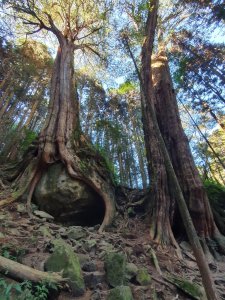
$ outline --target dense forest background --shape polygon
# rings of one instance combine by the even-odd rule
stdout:
[[[140,92],[137,75],[123,39],[124,32],[128,36],[130,46],[137,62],[139,63],[143,24],[146,12],[146,6],[144,2],[132,3],[115,4],[106,18],[104,32],[101,32],[101,41],[97,41],[99,59],[91,53],[77,52],[75,58],[76,85],[80,104],[80,114],[82,130],[93,142],[97,149],[105,155],[118,183],[131,187],[147,187],[149,182],[147,173],[141,116]],[[175,2],[165,1],[160,6],[160,21],[157,29],[163,33],[169,58],[170,67],[177,96],[183,126],[187,135],[195,161],[203,180],[213,180],[224,185],[224,126],[224,25],[223,9],[217,0],[215,4],[216,12],[209,6],[204,5],[199,6],[197,2],[179,4]],[[5,15],[6,19],[1,21],[1,108],[0,112],[1,120],[0,150],[1,161],[12,161],[19,158],[39,132],[46,116],[49,94],[49,86],[54,54],[53,38],[49,36],[40,36],[39,34],[25,35],[28,30]]]
[[[119,214],[135,216],[139,208],[142,221],[147,225],[150,239],[162,247],[171,246],[179,252],[178,238],[189,238],[208,299],[213,300],[217,298],[209,267],[204,255],[218,257],[225,254],[224,192],[225,174],[225,65],[224,34],[225,8],[224,1],[190,0],[175,1],[103,0],[99,1],[69,0],[56,2],[49,0],[32,1],[3,0],[1,4],[0,55],[0,167],[1,208],[18,201],[23,201],[30,220],[35,219],[32,202],[58,222],[71,222],[75,225],[99,225],[100,234],[110,226]],[[145,194],[136,201],[130,197],[133,191]]]

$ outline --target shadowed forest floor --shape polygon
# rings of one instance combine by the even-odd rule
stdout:
[[[52,251],[52,241],[55,239],[62,239],[67,243],[73,247],[74,251],[79,257],[87,291],[83,297],[74,297],[68,292],[63,291],[57,296],[48,298],[61,300],[66,299],[94,300],[107,299],[110,288],[106,281],[104,265],[104,257],[107,253],[112,251],[121,252],[125,254],[129,263],[133,263],[139,268],[147,268],[151,278],[151,282],[143,287],[136,281],[132,279],[129,283],[135,300],[154,299],[170,300],[181,299],[200,299],[188,295],[169,281],[168,278],[174,275],[201,285],[200,275],[194,258],[187,242],[183,241],[179,243],[181,248],[182,258],[178,258],[175,249],[163,249],[155,244],[149,239],[148,230],[141,217],[134,216],[131,218],[118,214],[115,222],[106,232],[98,233],[99,224],[93,227],[65,226],[62,224],[57,224],[44,216],[36,219],[29,219],[26,212],[24,204],[13,203],[1,211],[0,220],[0,243],[1,255],[5,255],[33,268],[44,271],[44,263]],[[212,261],[210,267],[217,289],[221,299],[225,299],[225,281],[224,277],[225,271],[225,267],[224,262]],[[156,259],[152,259],[155,253]],[[12,299],[17,299],[12,296]]]

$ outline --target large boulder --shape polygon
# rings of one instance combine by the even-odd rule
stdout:
[[[35,190],[34,195],[34,200],[41,210],[48,212],[50,215],[54,216],[57,221],[67,222],[74,225],[90,226],[98,224],[101,224],[104,218],[105,208],[102,198],[89,186],[83,182],[72,178],[68,175],[63,164],[57,163],[49,167],[46,173],[42,177]]]
[[[82,274],[78,256],[74,253],[72,247],[61,240],[56,240],[53,242],[54,246],[54,251],[45,263],[45,270],[55,272],[62,272],[62,276],[67,279],[70,287],[74,296],[79,296],[83,295],[85,291],[85,287],[84,280]]]
[[[79,226],[73,226],[69,227],[69,229],[67,233],[68,238],[72,240],[79,240],[83,238],[87,237],[88,234],[83,227]]]

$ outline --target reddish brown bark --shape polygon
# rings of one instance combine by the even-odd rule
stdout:
[[[38,157],[39,162],[36,172],[31,181],[28,197],[28,203],[30,203],[33,192],[46,167],[51,164],[59,160],[63,162],[68,173],[73,178],[83,181],[95,190],[101,196],[105,206],[105,216],[100,229],[102,229],[111,222],[114,212],[114,198],[110,184],[112,184],[109,179],[102,174],[97,165],[93,164],[91,168],[86,172],[82,170],[81,159],[77,153],[83,145],[87,146],[86,141],[80,130],[79,115],[79,107],[78,100],[76,96],[74,77],[74,47],[73,43],[61,38],[54,66],[51,84],[50,102],[47,119],[44,127],[39,136]]]
[[[151,183],[154,192],[160,194],[162,186],[164,189],[160,197],[155,193],[153,201],[156,207],[153,211],[156,217],[154,221],[158,221],[158,219],[165,222],[162,224],[169,227],[162,227],[162,225],[157,222],[154,224],[157,226],[151,228],[154,233],[158,234],[158,230],[163,237],[161,231],[166,232],[167,238],[173,240],[173,235],[171,231],[169,216],[169,211],[172,206],[171,197],[168,199],[168,192],[170,192],[169,196],[173,195],[176,199],[188,237],[191,243],[192,247],[202,278],[202,280],[208,299],[218,299],[216,294],[214,285],[211,277],[209,268],[207,263],[192,221],[178,180],[176,175],[164,140],[159,127],[154,106],[156,101],[153,89],[152,76],[151,72],[152,68],[148,64],[151,60],[153,40],[151,42],[151,35],[154,35],[156,27],[147,21],[146,35],[147,37],[142,49],[142,70],[143,80],[141,77],[141,84],[145,106],[143,106],[145,121],[149,122],[144,126],[146,146],[149,147],[147,155],[152,155],[151,159],[159,159],[157,164],[153,165],[157,169],[152,169],[154,177]],[[157,6],[152,8],[150,15],[152,21],[157,14]],[[150,130],[153,131],[152,136],[154,140],[147,144],[148,140],[145,134],[151,134]],[[162,219],[165,214],[167,219]],[[169,200],[166,204],[165,198]],[[156,13],[152,16],[151,16],[152,12]],[[157,203],[158,199],[162,203]],[[163,204],[162,208],[158,205]],[[156,8],[156,12],[154,12],[154,8]],[[156,4],[153,0],[153,5]],[[169,178],[166,180],[166,175]],[[169,189],[170,185],[173,188]],[[153,144],[155,142],[158,144]]]
[[[68,149],[72,147],[72,140],[71,140],[73,132],[79,130],[79,119],[78,115],[79,111],[78,106],[78,99],[75,99],[75,89],[74,91],[75,84],[73,75],[74,71],[73,63],[74,57],[74,46],[65,40],[59,47],[58,50],[54,65],[51,83],[50,103],[49,106],[47,119],[44,127],[40,134],[39,139],[40,144],[39,147],[39,154],[41,157],[42,161],[48,164],[60,158],[67,164],[68,164],[71,159]]]
[[[172,244],[177,245],[172,232],[170,218],[172,218],[173,214],[174,199],[171,197],[168,184],[169,180],[166,169],[164,157],[160,145],[154,122],[151,116],[150,110],[154,108],[154,98],[155,98],[152,80],[152,72],[150,66],[154,38],[157,21],[158,1],[152,1],[152,8],[150,13],[149,13],[146,25],[146,37],[142,49],[142,76],[141,80],[143,89],[142,94],[143,125],[146,150],[150,180],[151,195],[149,211],[150,225],[150,234],[152,239],[161,244]]]
[[[213,237],[216,231],[216,227],[213,218],[208,199],[198,172],[192,157],[187,138],[182,127],[179,115],[178,107],[166,55],[162,47],[160,50],[153,58],[152,62],[153,80],[155,91],[155,106],[159,127],[168,151],[177,177],[183,193],[188,205],[194,224],[199,236],[206,237]]]

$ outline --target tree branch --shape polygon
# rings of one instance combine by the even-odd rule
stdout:
[[[85,43],[87,44],[75,45],[74,46],[74,50],[79,50],[77,49],[83,50],[87,49],[95,54],[99,57],[101,58],[101,55],[96,51],[98,50],[93,49],[92,46],[96,46],[96,44],[89,44]]]
[[[50,28],[49,30],[53,32],[57,37],[60,43],[64,42],[63,41],[63,35],[59,29],[58,29],[54,23],[50,14],[46,12],[43,13],[48,17],[48,20],[51,27]]]
[[[88,37],[89,36],[98,31],[103,27],[98,27],[92,30],[92,31],[85,35],[80,38],[77,38],[77,40],[81,40]]]

